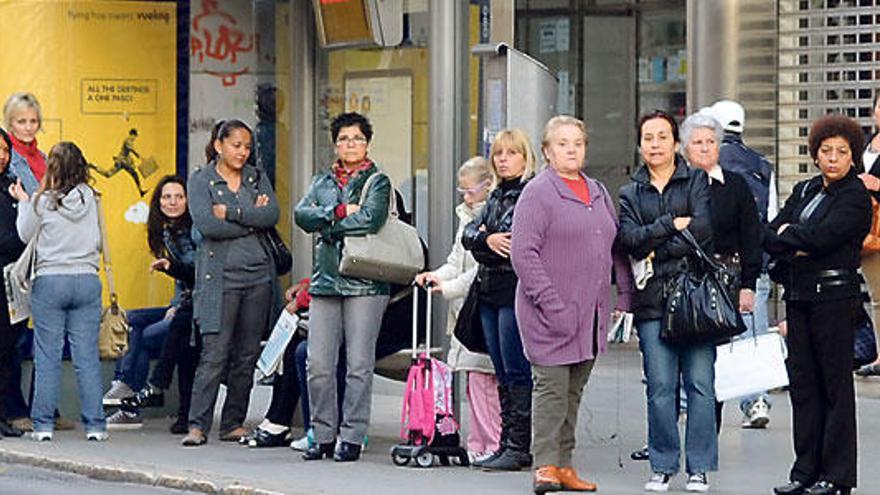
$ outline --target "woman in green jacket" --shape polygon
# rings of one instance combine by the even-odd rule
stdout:
[[[306,232],[313,233],[315,242],[313,272],[309,292],[312,297],[310,312],[309,352],[307,365],[312,424],[316,443],[303,454],[304,460],[316,460],[331,456],[338,462],[356,461],[360,455],[361,447],[370,419],[371,395],[376,343],[384,311],[389,298],[389,287],[387,283],[343,276],[338,271],[345,236],[362,236],[377,232],[387,219],[392,188],[389,178],[383,174],[372,181],[368,191],[362,191],[367,179],[380,171],[367,155],[373,129],[365,116],[355,113],[345,113],[335,118],[331,125],[331,134],[338,158],[328,171],[316,175],[307,194],[295,207],[295,222]],[[336,373],[340,347],[344,342],[347,370],[342,417],[338,419]],[[337,425],[339,437],[337,446]]]

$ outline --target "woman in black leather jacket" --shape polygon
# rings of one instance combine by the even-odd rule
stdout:
[[[796,185],[781,212],[766,228],[764,247],[776,262],[770,276],[785,287],[789,355],[787,360],[796,459],[789,475],[790,482],[773,490],[778,494],[806,494],[815,495],[848,494],[856,484],[856,413],[852,372],[854,337],[861,305],[859,267],[862,242],[871,227],[872,211],[869,193],[857,175],[862,168],[863,135],[857,121],[841,115],[827,115],[817,120],[811,128],[808,139],[810,154],[821,171],[820,175]]]
[[[162,178],[154,189],[148,221],[148,244],[156,260],[151,263],[150,268],[164,273],[176,281],[176,303],[168,332],[159,357],[145,386],[131,398],[122,399],[121,414],[137,415],[141,407],[156,402],[170,386],[175,366],[178,370],[178,387],[180,403],[176,422],[170,428],[172,433],[181,434],[186,433],[195,371],[199,360],[198,334],[193,340],[192,311],[192,291],[195,280],[195,255],[196,249],[191,217],[187,208],[186,185],[183,179],[170,175]]]
[[[11,140],[6,132],[0,128],[0,268],[17,260],[24,248],[16,230],[17,202],[8,192],[9,188],[16,181],[9,171],[12,149]],[[0,346],[0,436],[21,436],[24,432],[10,426],[7,422],[5,406],[11,380],[13,361],[12,357],[19,337],[27,322],[20,322],[14,325],[10,323],[6,297],[0,297]],[[5,283],[2,272],[0,270],[0,282]]]
[[[489,470],[518,470],[531,466],[531,367],[524,354],[514,311],[514,303],[517,277],[510,262],[510,241],[514,207],[524,187],[535,171],[535,159],[528,136],[520,129],[507,129],[498,133],[492,145],[490,153],[498,184],[491,194],[479,216],[465,227],[462,237],[463,248],[471,251],[478,264],[478,273],[473,283],[477,285],[480,319],[488,351],[495,369],[501,405],[502,429],[499,450],[483,461],[474,464]]]
[[[631,182],[620,189],[620,224],[617,241],[633,260],[652,259],[654,274],[644,285],[638,281],[633,306],[647,385],[648,417],[648,451],[653,474],[645,485],[645,491],[667,491],[670,479],[680,468],[680,443],[677,422],[678,403],[676,390],[682,380],[688,400],[686,451],[689,491],[704,491],[708,489],[707,472],[717,470],[717,438],[715,432],[714,362],[715,350],[714,344],[671,345],[660,339],[661,324],[667,297],[665,290],[674,277],[688,268],[687,259],[694,252],[677,233],[687,228],[706,251],[711,253],[710,184],[704,171],[690,168],[678,154],[679,147],[678,126],[672,117],[660,110],[642,116],[639,127],[639,144],[644,164],[634,174]]]

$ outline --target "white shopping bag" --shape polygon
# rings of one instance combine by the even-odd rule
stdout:
[[[776,332],[746,338],[718,346],[715,364],[715,390],[716,400],[721,402],[731,399],[750,395],[785,386],[789,383],[785,362],[787,351],[784,339]]]
[[[265,345],[257,363],[257,367],[264,377],[269,376],[276,372],[283,374],[282,362],[285,351],[291,339],[296,332],[299,317],[289,312],[285,308],[281,313],[274,327],[269,339]]]
[[[628,343],[632,334],[634,321],[634,315],[631,313],[622,313],[616,318],[612,317],[611,327],[608,333],[607,339],[609,343]]]

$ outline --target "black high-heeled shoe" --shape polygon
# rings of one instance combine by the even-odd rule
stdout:
[[[23,431],[10,425],[4,420],[0,420],[0,436],[5,437],[21,437],[24,433]]]
[[[851,487],[846,487],[838,485],[830,481],[824,480],[820,480],[805,490],[803,495],[850,495],[851,491]]]
[[[290,445],[287,436],[290,429],[286,429],[280,433],[276,434],[271,433],[266,430],[259,428],[257,428],[247,442],[248,448],[259,448],[278,447]]]
[[[334,461],[339,462],[353,462],[359,459],[361,451],[361,446],[356,444],[345,442],[341,442],[336,448],[333,457]]]
[[[303,460],[307,461],[320,460],[324,458],[330,458],[334,455],[335,441],[330,443],[314,444],[307,449],[302,455]]]
[[[792,481],[787,484],[780,486],[774,488],[774,495],[802,495],[807,488],[806,484],[799,481]]]

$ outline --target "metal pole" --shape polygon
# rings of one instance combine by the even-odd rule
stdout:
[[[300,198],[307,194],[313,172],[315,106],[315,43],[316,37],[314,17],[310,1],[293,1],[291,5],[291,25],[298,27],[292,30],[291,55],[292,59],[290,96],[291,102],[291,115],[295,116],[291,121],[289,134],[290,144],[290,187],[291,209],[286,214],[290,215],[292,250],[294,261],[292,282],[311,275],[312,263],[312,237],[296,227],[293,218],[293,207]]]
[[[467,50],[468,31],[467,26],[468,0],[430,0],[429,7],[429,121],[428,225],[429,267],[435,267],[442,263],[451,248],[454,239],[455,175],[457,164],[461,162],[467,149],[466,85],[468,81]],[[432,317],[432,340],[441,344],[445,342],[445,304],[439,301]],[[458,414],[460,400],[457,387],[453,388],[455,413]]]

